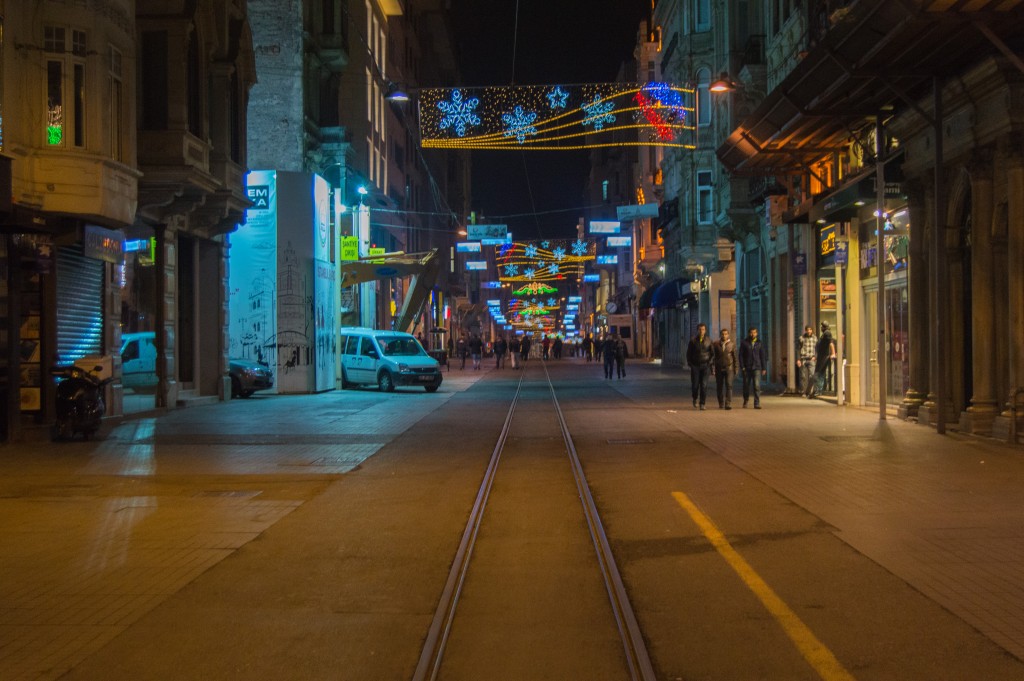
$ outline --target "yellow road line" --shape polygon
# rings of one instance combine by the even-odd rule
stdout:
[[[682,492],[673,492],[672,496],[687,512],[711,543],[778,622],[804,658],[824,681],[854,681],[854,677],[842,666],[829,649],[825,647],[802,621],[729,543],[723,534],[705,514]]]

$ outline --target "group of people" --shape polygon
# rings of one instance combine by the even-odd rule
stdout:
[[[702,410],[706,409],[707,391],[710,376],[715,375],[719,408],[732,410],[732,383],[738,370],[743,375],[743,407],[747,408],[752,394],[754,409],[761,409],[761,378],[767,374],[767,352],[756,327],[751,327],[746,338],[741,342],[738,353],[728,329],[721,329],[718,341],[711,342],[705,323],[698,324],[698,333],[690,340],[687,350],[687,363],[691,371],[693,406]]]
[[[625,342],[616,333],[611,333],[600,343],[600,353],[603,357],[604,375],[606,379],[612,379],[613,369],[618,379],[624,378],[626,374],[625,369],[625,361],[627,354],[627,347]]]
[[[710,376],[715,375],[719,408],[731,410],[732,384],[737,371],[742,375],[743,408],[747,407],[752,396],[754,409],[761,409],[761,378],[767,375],[767,352],[756,327],[751,327],[737,350],[728,329],[721,329],[718,340],[713,342],[709,338],[706,325],[702,323],[698,325],[698,333],[689,342],[686,358],[691,374],[693,406],[702,410],[706,409],[707,391]],[[797,366],[801,368],[801,386],[806,397],[813,398],[822,391],[824,379],[831,362],[836,358],[836,347],[827,322],[821,322],[821,337],[813,335],[813,327],[807,326],[799,341]]]

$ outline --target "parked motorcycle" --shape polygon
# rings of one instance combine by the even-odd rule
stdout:
[[[99,429],[105,410],[103,395],[104,386],[112,379],[100,379],[88,371],[75,365],[55,366],[50,372],[57,382],[55,393],[56,397],[54,435],[54,439],[72,439],[75,433],[81,433],[86,440]]]

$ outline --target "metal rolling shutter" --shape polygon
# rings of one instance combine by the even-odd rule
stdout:
[[[65,364],[87,355],[100,355],[103,350],[103,284],[104,262],[83,256],[81,247],[60,247],[57,251],[56,263],[57,285],[57,347],[58,363]]]

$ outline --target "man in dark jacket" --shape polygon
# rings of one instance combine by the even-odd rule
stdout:
[[[707,326],[701,322],[698,326],[698,334],[690,340],[687,350],[687,363],[691,370],[691,377],[693,404],[696,409],[698,405],[701,410],[705,409],[707,386],[714,359],[714,353],[711,341],[707,334]]]
[[[731,337],[728,329],[723,328],[720,332],[720,339],[714,345],[714,369],[719,407],[731,411],[732,382],[738,369],[738,363],[735,345]]]
[[[751,327],[746,338],[741,343],[739,355],[739,363],[743,378],[743,407],[747,408],[751,390],[753,393],[755,409],[761,409],[760,402],[760,379],[767,374],[767,356],[765,347],[758,337],[758,331],[756,327]]]

